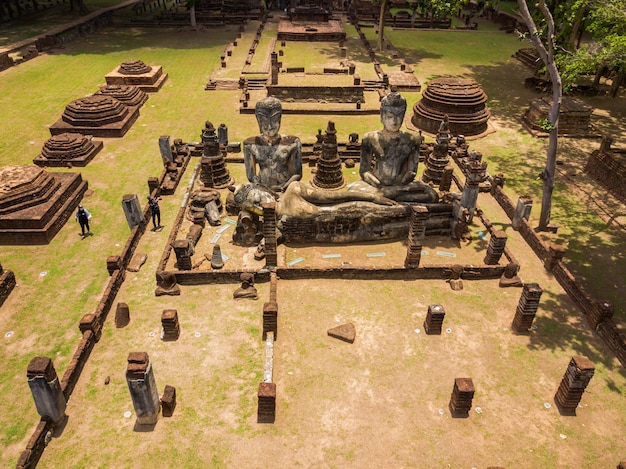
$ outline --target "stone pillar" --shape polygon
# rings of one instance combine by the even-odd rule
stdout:
[[[173,415],[176,404],[176,388],[167,384],[165,387],[163,396],[161,397],[161,401],[162,413],[163,417],[170,417]]]
[[[180,330],[179,321],[178,317],[177,310],[173,309],[167,309],[163,310],[161,318],[162,328],[162,340],[167,341],[173,341],[177,340],[180,334]]]
[[[447,164],[444,168],[440,182],[439,187],[440,192],[449,192],[451,188],[453,176],[453,167]]]
[[[518,198],[517,206],[512,221],[512,227],[517,231],[519,230],[521,223],[522,218],[527,221],[529,220],[530,214],[532,207],[532,199],[528,196],[522,196]]]
[[[593,376],[595,372],[595,366],[587,357],[581,356],[574,356],[571,360],[554,398],[557,406],[561,412],[568,413],[575,413],[577,407],[582,397],[584,391]]]
[[[484,263],[488,265],[497,265],[504,251],[507,239],[506,233],[502,231],[494,231],[491,235],[486,255],[484,259]]]
[[[426,318],[423,324],[426,334],[431,335],[441,335],[442,325],[445,315],[445,310],[443,306],[439,304],[433,304],[429,305]]]
[[[172,247],[174,250],[176,256],[178,269],[181,270],[191,270],[192,266],[191,256],[194,254],[194,247],[192,243],[187,239],[177,240],[172,243]]]
[[[228,128],[224,123],[220,124],[217,130],[218,138],[218,143],[225,146],[228,145]]]
[[[544,266],[548,271],[552,271],[558,261],[559,262],[563,258],[566,252],[565,248],[559,245],[553,244],[548,245],[548,255],[544,262]]]
[[[263,382],[259,384],[258,393],[258,406],[257,423],[275,423],[276,398],[276,383],[269,383]]]
[[[116,307],[115,320],[115,326],[118,328],[122,328],[129,324],[130,320],[130,315],[129,308],[127,304],[122,302],[118,302]]]
[[[143,214],[138,198],[137,194],[125,194],[122,199],[122,205],[126,219],[130,229],[132,230],[135,226],[144,224],[144,219]]]
[[[474,160],[468,164],[465,185],[461,198],[461,205],[469,211],[468,223],[471,223],[474,215],[479,192],[479,183],[483,181],[485,177],[486,167],[487,165],[478,161]]]
[[[263,304],[263,325],[262,340],[266,340],[269,332],[272,332],[275,341],[277,337],[277,323],[278,307],[277,302],[271,301]]]
[[[173,162],[174,159],[171,148],[170,137],[169,135],[159,137],[159,148],[162,160],[164,166],[166,166],[168,162]]]
[[[594,304],[589,315],[587,316],[587,320],[590,326],[593,330],[597,330],[600,323],[613,317],[614,311],[613,305],[607,301],[598,301],[594,303]]]
[[[35,357],[30,362],[27,369],[27,377],[29,386],[38,412],[42,419],[56,423],[60,423],[65,416],[66,402],[58,377],[53,364],[52,360],[46,357]]]
[[[137,419],[137,423],[141,425],[151,425],[156,424],[160,410],[160,402],[153,371],[147,352],[131,352],[128,356],[128,361],[126,374],[126,378]]]
[[[470,378],[456,378],[450,400],[449,407],[452,417],[468,417],[475,391],[472,379]]]
[[[271,268],[277,266],[277,245],[276,222],[276,206],[275,202],[271,202],[262,204],[263,212],[263,233],[265,241],[265,253],[266,267]]]
[[[272,52],[271,55],[271,85],[277,85],[278,83],[278,75],[279,71],[278,60],[278,56],[276,52]]]
[[[524,284],[521,296],[517,307],[515,316],[512,325],[513,329],[518,332],[528,331],[532,325],[538,308],[540,298],[543,291],[537,283],[530,283],[528,284]]]
[[[404,265],[405,268],[418,268],[421,258],[421,253],[425,236],[425,224],[428,217],[429,211],[427,207],[420,205],[411,205],[411,219],[407,243],[407,253]]]

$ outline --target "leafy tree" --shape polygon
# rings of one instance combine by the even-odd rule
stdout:
[[[558,127],[562,96],[562,86],[561,77],[555,61],[555,26],[553,17],[544,0],[539,0],[538,7],[545,20],[547,31],[546,37],[542,38],[541,33],[537,27],[525,0],[518,0],[519,11],[529,30],[529,37],[545,65],[552,83],[552,104],[549,111],[548,118],[549,122],[545,124],[549,134],[546,164],[541,176],[543,180],[543,189],[542,202],[538,230],[546,232],[550,223],[552,200],[552,194],[554,189],[558,140]]]

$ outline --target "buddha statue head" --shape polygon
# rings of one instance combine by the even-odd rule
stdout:
[[[392,91],[381,100],[381,121],[383,124],[385,130],[389,132],[398,132],[402,125],[407,106],[406,99],[400,95],[397,91]]]
[[[280,128],[282,113],[282,106],[280,100],[274,97],[266,97],[256,103],[255,109],[255,113],[261,134],[267,139],[273,139],[278,133]]]

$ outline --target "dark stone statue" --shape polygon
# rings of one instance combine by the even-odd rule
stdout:
[[[293,182],[302,179],[302,154],[300,138],[293,136],[287,136],[279,134],[282,114],[282,106],[278,98],[268,97],[257,102],[255,112],[261,135],[244,140],[244,159],[247,177],[250,182],[263,185],[275,191],[282,192]]]

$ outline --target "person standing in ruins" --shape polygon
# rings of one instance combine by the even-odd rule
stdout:
[[[76,217],[77,221],[80,225],[81,229],[81,237],[83,238],[88,235],[92,234],[90,230],[89,221],[92,215],[81,205],[79,205],[76,213]]]
[[[161,225],[160,211],[160,207],[158,203],[163,198],[159,197],[154,197],[148,196],[148,203],[151,210],[152,219],[153,227],[152,231],[156,231],[163,227]]]

